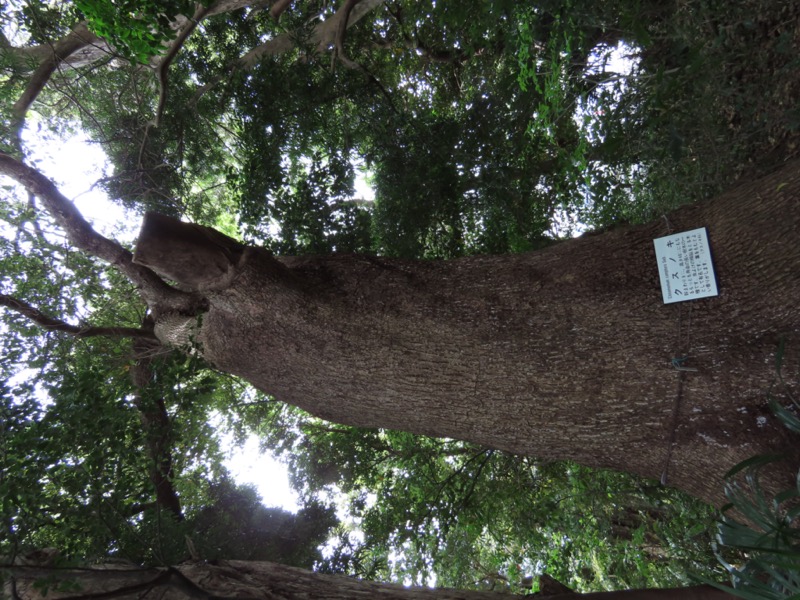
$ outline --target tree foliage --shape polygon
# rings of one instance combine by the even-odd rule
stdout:
[[[76,0],[75,5],[87,20],[92,31],[112,44],[117,51],[130,60],[144,64],[152,57],[161,54],[165,51],[165,45],[177,36],[170,23],[179,15],[191,15],[194,9],[194,2],[187,0],[162,1],[158,2],[124,0],[113,2],[109,0]]]

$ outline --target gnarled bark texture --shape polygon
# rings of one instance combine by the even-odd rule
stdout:
[[[787,485],[797,466],[797,452],[767,408],[767,393],[775,380],[774,359],[780,336],[785,336],[784,378],[797,383],[800,315],[800,204],[800,165],[794,164],[766,178],[644,226],[622,228],[565,242],[536,253],[425,262],[356,256],[274,257],[259,248],[246,248],[216,232],[152,216],[143,225],[135,260],[205,296],[210,304],[195,333],[205,357],[220,369],[242,376],[262,390],[326,419],[356,426],[394,428],[427,435],[456,438],[545,459],[565,459],[661,479],[668,461],[669,484],[711,502],[721,501],[722,475],[737,462],[766,450],[795,452],[781,471]],[[674,305],[662,304],[652,238],[703,226],[708,228],[720,289],[718,297]],[[155,330],[166,342],[179,343],[196,322],[163,313]],[[671,359],[686,356],[691,372],[674,370]]]
[[[239,598],[255,600],[353,600],[357,599],[408,600],[481,600],[529,598],[525,596],[448,589],[404,588],[400,586],[359,581],[355,579],[321,574],[267,562],[224,561],[213,564],[202,562],[161,569],[116,569],[102,566],[92,569],[12,568],[13,579],[6,583],[7,588],[14,586],[15,597],[24,600],[91,598],[182,600],[205,598]],[[705,586],[684,589],[640,590],[586,594],[563,594],[536,596],[543,600],[697,600],[733,600],[733,595]],[[46,580],[48,592],[45,596],[33,586],[36,580]]]

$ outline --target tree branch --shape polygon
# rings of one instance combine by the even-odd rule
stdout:
[[[168,70],[169,66],[185,42],[200,22],[209,12],[209,7],[198,4],[194,15],[189,19],[187,24],[182,30],[175,40],[172,42],[168,51],[160,61],[156,69],[160,90],[158,103],[154,121],[154,126],[158,128],[166,101],[166,97],[168,82]]]
[[[116,267],[141,289],[142,297],[154,310],[163,309],[189,314],[195,314],[204,306],[204,301],[197,295],[184,292],[170,286],[150,269],[132,262],[132,253],[116,242],[98,234],[84,218],[71,201],[60,192],[52,181],[37,170],[23,163],[10,155],[0,152],[0,173],[7,175],[25,187],[28,191],[39,198],[48,212],[65,231],[70,242],[77,248],[91,255],[110,263]]]
[[[163,397],[156,386],[156,370],[153,358],[154,343],[140,339],[133,342],[133,353],[134,363],[130,370],[131,379],[135,388],[134,401],[139,413],[151,462],[150,467],[150,479],[155,492],[157,506],[169,512],[178,520],[184,519],[180,499],[173,483],[175,475],[172,454],[173,427]],[[153,319],[148,315],[143,322],[144,328],[153,328]]]
[[[288,33],[284,33],[254,48],[242,56],[230,66],[232,70],[252,70],[265,56],[276,56],[292,50],[296,45],[294,36]],[[342,12],[340,9],[333,17],[316,25],[310,36],[310,42],[321,54],[334,44],[338,27],[342,18]],[[352,7],[345,27],[350,27],[359,21],[371,11],[384,4],[385,0],[361,0],[358,4]],[[193,101],[195,102],[204,94],[231,74],[227,72],[224,77],[217,77],[199,89]]]
[[[30,72],[30,63],[38,65],[52,56],[53,49],[51,44],[43,44],[27,47],[12,47],[7,39],[0,38],[0,47],[4,48],[12,63],[14,69]],[[81,67],[89,65],[112,52],[106,41],[93,35],[93,41],[89,41],[80,48],[61,61],[75,67]],[[217,0],[209,6],[207,16],[211,16],[245,8],[258,9],[268,4],[268,0]],[[174,23],[180,29],[188,19],[185,15],[176,15]]]
[[[398,44],[407,49],[416,51],[422,56],[432,62],[439,63],[461,63],[465,62],[471,58],[482,54],[488,50],[484,47],[478,48],[469,53],[461,49],[443,50],[436,50],[423,43],[419,38],[418,34],[415,32],[413,36],[411,34],[401,33],[403,42],[395,42],[388,39],[384,39],[374,42],[375,47],[386,49],[395,48]],[[406,27],[401,11],[397,10],[389,10],[389,12],[396,20],[402,32]],[[498,49],[494,48],[495,53]]]
[[[270,9],[269,13],[271,17],[277,19],[291,4],[292,0],[277,0]]]
[[[334,42],[335,47],[334,56],[334,60],[338,59],[343,64],[347,67],[353,69],[360,69],[359,65],[347,57],[343,46],[346,32],[348,25],[349,19],[353,9],[361,0],[346,0],[344,5],[336,15],[339,19]],[[338,15],[341,11],[341,16]]]
[[[42,61],[32,75],[25,90],[12,108],[13,119],[12,128],[18,139],[19,133],[23,126],[26,114],[31,105],[48,81],[61,62],[80,49],[92,43],[100,41],[99,37],[89,31],[85,21],[77,24],[67,36],[55,43],[49,56]]]
[[[340,27],[349,28],[354,25],[370,12],[376,8],[384,4],[384,0],[359,0],[356,4],[355,2],[347,9],[345,15],[345,10],[352,0],[347,0],[345,6],[341,9],[331,18],[320,24],[314,31],[312,38],[312,42],[316,43],[318,52],[322,53],[331,46],[335,46],[336,34]]]
[[[157,339],[153,331],[139,328],[117,327],[83,327],[72,325],[47,315],[31,305],[23,301],[8,295],[0,294],[0,305],[5,306],[28,318],[46,330],[63,332],[81,338],[102,336],[115,337],[132,337],[156,340]]]

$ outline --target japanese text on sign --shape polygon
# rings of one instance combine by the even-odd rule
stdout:
[[[697,229],[655,239],[654,242],[659,271],[663,299],[664,303],[672,303],[719,295],[712,263],[706,228]]]

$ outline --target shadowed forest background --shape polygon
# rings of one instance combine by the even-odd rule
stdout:
[[[109,157],[105,178],[88,182],[136,217],[150,210],[211,227],[280,256],[342,253],[431,260],[537,251],[576,236],[659,219],[681,205],[699,202],[777,169],[798,156],[800,114],[800,7],[790,1],[758,0],[470,2],[218,2],[206,7],[185,2],[79,0],[75,2],[0,2],[0,112],[4,125],[0,151],[21,160],[74,133],[83,133]],[[0,556],[13,557],[55,547],[60,565],[99,563],[112,559],[138,565],[172,565],[188,559],[264,560],[378,581],[523,593],[536,589],[542,572],[580,592],[691,585],[690,574],[723,582],[728,575],[712,549],[718,510],[651,479],[510,454],[451,439],[432,439],[387,429],[357,429],[329,423],[267,396],[233,376],[213,370],[196,354],[170,350],[155,341],[145,304],[127,277],[77,249],[33,195],[3,179],[0,210],[0,449]],[[243,438],[253,433],[287,465],[304,507],[296,514],[262,506],[255,490],[235,483],[225,469],[218,433],[213,422]],[[360,7],[359,21],[346,28],[322,26]],[[750,555],[726,547],[719,552],[736,566]],[[366,178],[375,199],[355,193],[356,178]],[[47,175],[45,160],[31,165]]]

